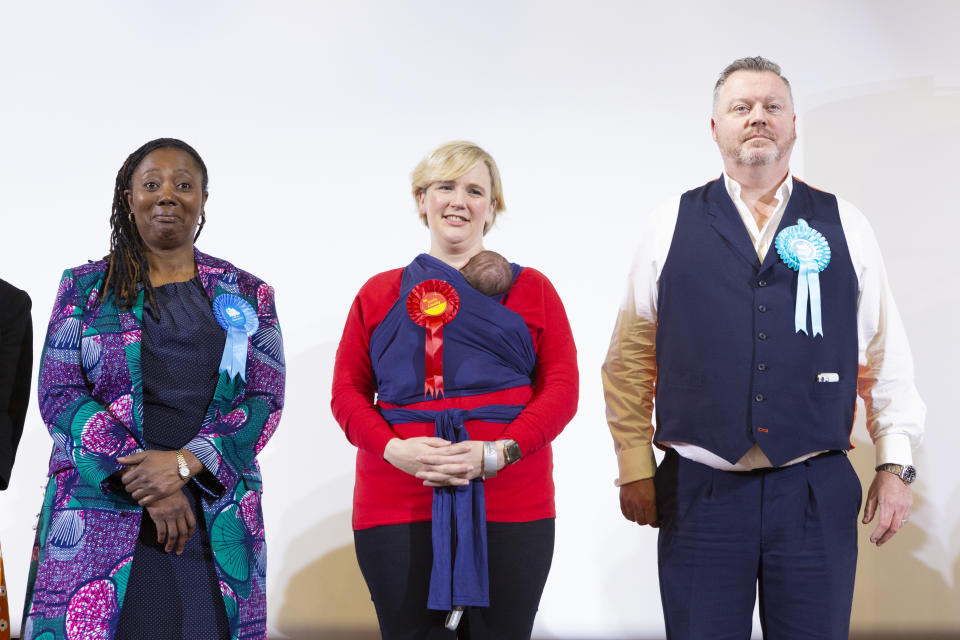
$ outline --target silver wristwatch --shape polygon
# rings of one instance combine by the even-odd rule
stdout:
[[[904,465],[889,463],[879,464],[875,469],[877,471],[883,471],[891,473],[897,476],[907,485],[909,485],[915,481],[917,474],[915,467],[911,465]]]

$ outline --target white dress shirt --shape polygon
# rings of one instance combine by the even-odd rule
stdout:
[[[914,385],[912,358],[904,329],[890,289],[879,248],[867,219],[854,206],[838,197],[839,216],[858,281],[857,325],[858,329],[858,394],[865,400],[867,428],[875,444],[877,463],[912,464],[912,447],[918,445],[923,433],[925,407]],[[619,471],[618,485],[653,476],[656,466],[652,448],[654,389],[656,377],[655,345],[659,280],[669,250],[678,216],[680,196],[658,207],[642,237],[629,277],[627,293],[621,306],[602,373],[608,420],[618,459]],[[770,249],[792,191],[792,177],[789,173],[776,192],[777,205],[763,227],[759,227],[740,194],[740,184],[724,174],[725,186],[742,219],[761,262]],[[675,449],[680,455],[715,468],[734,471],[772,466],[757,444],[734,465],[706,449],[684,442],[660,443]],[[787,463],[792,464],[821,452],[811,452]]]

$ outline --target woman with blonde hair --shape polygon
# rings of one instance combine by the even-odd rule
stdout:
[[[473,143],[453,141],[434,150],[414,169],[412,191],[420,217],[430,232],[430,248],[405,267],[374,275],[360,290],[350,310],[335,361],[332,408],[349,441],[358,447],[353,520],[358,560],[375,605],[383,638],[528,639],[552,559],[555,514],[551,443],[576,412],[578,381],[575,346],[563,306],[548,278],[534,269],[512,264],[512,283],[507,292],[489,297],[471,286],[459,270],[483,250],[483,238],[505,206],[499,171],[492,157]]]

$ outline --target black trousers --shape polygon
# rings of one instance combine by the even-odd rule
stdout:
[[[424,522],[376,527],[354,531],[358,562],[374,601],[383,640],[529,640],[540,599],[552,561],[555,533],[555,522],[553,518],[519,523],[487,523],[490,607],[467,607],[456,632],[444,628],[447,612],[430,610],[426,607],[432,561],[431,522]]]

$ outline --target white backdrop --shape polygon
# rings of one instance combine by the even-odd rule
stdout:
[[[271,634],[280,637],[338,637],[350,629],[373,629],[376,620],[353,556],[350,520],[354,452],[329,414],[329,390],[333,355],[351,298],[369,275],[404,264],[429,243],[409,195],[409,173],[425,152],[448,139],[473,139],[498,158],[509,209],[488,237],[487,246],[549,275],[565,302],[579,347],[581,390],[579,414],[555,443],[558,514],[556,554],[535,630],[541,638],[621,638],[662,635],[653,531],[630,525],[619,515],[615,460],[606,426],[598,373],[643,218],[661,200],[720,175],[721,165],[708,128],[712,83],[734,57],[762,54],[780,63],[794,85],[800,135],[792,167],[799,177],[853,201],[869,216],[878,235],[915,355],[919,388],[929,406],[927,443],[917,454],[916,514],[907,528],[881,551],[862,543],[854,619],[855,630],[960,630],[960,479],[955,470],[960,437],[951,407],[960,352],[954,334],[960,309],[956,259],[960,226],[955,195],[960,141],[960,5],[956,2],[809,2],[789,5],[692,2],[447,2],[141,1],[3,2],[0,18],[0,274],[33,296],[37,356],[61,269],[105,254],[114,175],[128,152],[160,135],[184,138],[202,153],[211,171],[208,223],[198,246],[261,276],[275,286],[288,363],[287,407],[279,431],[263,454]],[[50,444],[34,402],[9,490],[0,496],[0,528],[15,632]],[[873,452],[860,425],[854,462],[868,482]]]

